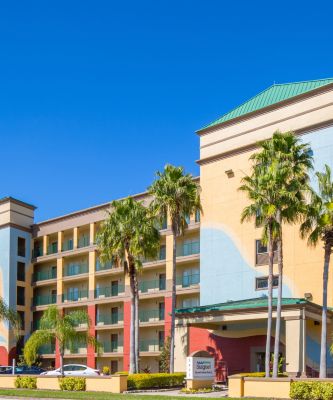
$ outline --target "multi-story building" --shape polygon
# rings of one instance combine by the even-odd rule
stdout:
[[[199,131],[200,141],[200,180],[203,211],[200,223],[198,215],[189,217],[188,226],[184,237],[179,238],[177,260],[177,307],[176,370],[185,371],[185,355],[200,350],[210,351],[229,373],[262,369],[266,330],[267,310],[267,249],[261,242],[261,230],[252,222],[240,223],[240,214],[248,202],[246,195],[238,190],[242,177],[250,173],[250,157],[256,149],[258,141],[270,137],[276,130],[287,131],[292,130],[311,146],[316,170],[322,170],[325,163],[333,167],[333,79],[272,86]],[[78,308],[86,309],[92,320],[91,334],[95,334],[104,347],[102,355],[95,354],[94,349],[78,345],[74,353],[66,352],[66,362],[75,361],[98,367],[109,365],[114,370],[127,370],[129,361],[129,327],[130,323],[128,278],[122,270],[99,262],[95,239],[109,205],[105,204],[34,224],[34,207],[11,198],[0,200],[0,266],[1,276],[0,295],[21,314],[23,323],[21,335],[26,337],[37,327],[43,311],[50,304],[55,304],[66,313]],[[323,247],[311,248],[299,235],[299,226],[287,224],[284,228],[284,271],[281,349],[288,373],[314,373],[318,370],[321,321]],[[159,259],[145,261],[140,279],[140,368],[156,371],[162,343],[170,328],[172,239],[169,226],[167,222],[161,231],[161,245]],[[0,323],[0,364],[8,363],[15,352],[16,341],[11,335],[6,324]],[[57,347],[51,343],[41,350],[44,363],[59,364]],[[330,269],[328,294],[329,306],[333,308],[333,268]],[[148,201],[146,193],[133,197],[141,201]],[[333,373],[333,361],[329,359],[329,371]],[[332,313],[327,321],[332,324]],[[21,338],[18,348],[24,343]],[[76,329],[87,329],[82,325]]]
[[[11,308],[19,310],[22,320],[22,337],[27,338],[32,330],[37,329],[44,310],[51,304],[56,304],[65,314],[78,309],[87,310],[92,323],[90,330],[102,345],[102,350],[97,355],[94,348],[78,343],[75,349],[65,351],[66,363],[76,362],[94,367],[109,366],[112,371],[128,370],[129,358],[130,298],[129,278],[124,274],[124,270],[111,264],[103,264],[99,261],[96,237],[101,224],[106,217],[109,204],[105,204],[35,224],[33,222],[34,207],[11,198],[7,198],[0,200],[4,215],[0,232],[1,238],[2,295]],[[145,260],[139,278],[140,303],[139,308],[140,334],[140,369],[155,371],[159,371],[159,355],[170,326],[172,251],[173,251],[171,230],[167,222],[161,228],[161,242],[159,256],[154,260]],[[200,252],[199,237],[200,215],[189,216],[186,234],[178,239],[177,252],[177,307],[185,307],[199,305],[199,256]],[[19,348],[15,350],[15,337],[9,337],[7,326],[3,323],[3,333],[0,360],[0,364],[8,364],[13,356],[20,350],[24,340],[21,339]],[[45,366],[56,366],[60,363],[56,343],[49,343],[38,350]],[[147,194],[133,196],[138,201],[147,201]],[[88,329],[85,325],[76,329]]]

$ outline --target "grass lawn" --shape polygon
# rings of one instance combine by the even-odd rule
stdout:
[[[119,399],[123,400],[127,399],[148,400],[158,399],[161,400],[180,400],[185,397],[168,396],[138,395],[102,393],[100,392],[76,392],[56,391],[40,390],[18,389],[0,389],[0,396],[13,396],[16,398],[20,397],[33,398],[47,398],[70,399],[102,400],[115,400]],[[195,398],[188,395],[186,395],[186,399],[190,400]],[[215,400],[211,396],[210,399]],[[197,397],[194,399],[198,399]]]

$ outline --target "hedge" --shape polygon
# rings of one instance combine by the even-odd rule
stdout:
[[[37,378],[35,377],[20,377],[20,376],[16,378],[15,382],[15,386],[16,388],[29,389],[37,389]]]
[[[303,382],[291,382],[290,395],[291,399],[300,400],[333,400],[333,384],[326,382],[316,382],[312,381],[308,382]]]
[[[65,377],[63,378],[59,378],[59,385],[61,390],[66,391],[85,391],[86,389],[86,379],[82,377]]]
[[[177,387],[182,386],[185,378],[185,373],[175,373],[171,374],[165,373],[155,373],[151,374],[137,374],[129,375],[127,380],[128,386],[128,390],[135,390],[155,388],[162,388]]]
[[[249,373],[244,373],[236,374],[243,377],[263,378],[265,377],[265,372],[247,372]],[[284,373],[280,373],[279,372],[278,377],[288,377],[288,374]],[[270,373],[270,376],[272,376],[272,373]]]

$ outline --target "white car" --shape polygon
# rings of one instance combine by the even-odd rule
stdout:
[[[96,376],[100,375],[100,374],[99,370],[91,368],[87,366],[78,364],[67,364],[69,365],[64,365],[63,369],[65,377],[66,376]],[[42,373],[41,375],[45,375],[60,376],[61,372],[60,368],[58,368],[58,369]]]

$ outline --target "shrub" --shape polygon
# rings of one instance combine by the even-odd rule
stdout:
[[[86,389],[86,379],[82,377],[65,377],[59,379],[59,385],[61,390],[66,391],[85,391]]]
[[[35,377],[17,377],[15,381],[15,386],[16,388],[29,389],[36,389],[37,387],[37,378]]]
[[[265,378],[265,372],[249,372],[247,373],[241,373],[236,375],[238,375],[244,377]],[[287,377],[289,376],[285,373],[279,373],[278,376],[281,377]],[[272,376],[272,372],[270,375]]]
[[[128,390],[135,390],[155,388],[166,388],[173,387],[182,386],[185,378],[185,373],[175,373],[171,374],[163,373],[158,373],[154,374],[136,374],[128,376]]]
[[[311,381],[309,382],[291,382],[290,395],[291,399],[300,400],[333,400],[333,384],[326,382],[315,382]]]
[[[111,372],[109,367],[108,366],[104,366],[102,369],[103,376],[104,375],[110,375]]]

